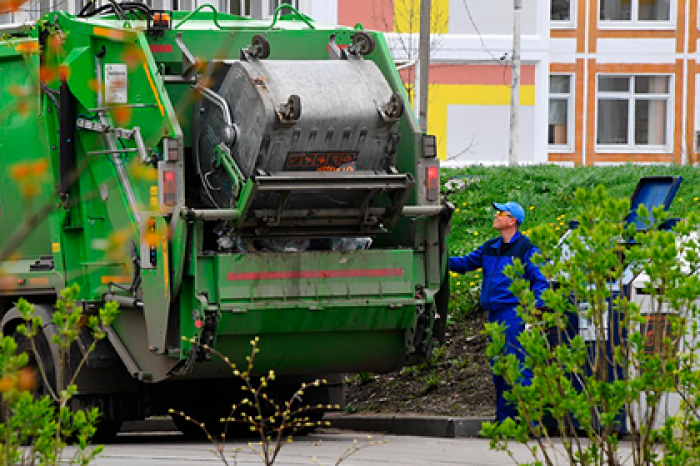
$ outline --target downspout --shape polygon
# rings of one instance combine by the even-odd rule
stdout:
[[[694,149],[689,148],[687,138],[687,129],[688,99],[688,87],[689,83],[688,70],[689,33],[690,11],[690,0],[685,0],[685,16],[683,48],[683,72],[682,108],[682,121],[681,148],[681,164],[686,165],[692,161],[689,151]]]
[[[589,87],[588,68],[589,40],[590,18],[590,6],[591,0],[578,0],[581,1],[585,1],[586,6],[586,10],[583,27],[585,32],[584,39],[584,52],[583,56],[584,62],[583,75],[583,116],[584,114],[582,133],[582,157],[581,162],[584,167],[587,161],[587,126],[589,106],[588,103],[588,91]],[[594,110],[595,112],[595,106],[593,106]]]

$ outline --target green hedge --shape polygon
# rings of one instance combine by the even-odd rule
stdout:
[[[450,195],[448,199],[456,208],[450,236],[450,255],[465,254],[476,248],[486,240],[499,234],[492,228],[493,213],[491,202],[517,201],[526,210],[526,218],[522,230],[526,235],[529,229],[542,224],[550,224],[564,234],[572,217],[574,192],[580,187],[590,189],[602,184],[611,197],[630,198],[640,178],[646,176],[681,175],[683,181],[672,205],[670,211],[672,217],[683,217],[690,211],[700,212],[700,172],[697,168],[685,166],[628,165],[570,168],[552,165],[541,165],[514,167],[496,167],[474,166],[457,169],[442,169],[442,185],[451,178],[463,178],[468,184],[464,190]],[[477,307],[481,280],[478,271],[462,276],[452,276],[451,316],[459,318]]]

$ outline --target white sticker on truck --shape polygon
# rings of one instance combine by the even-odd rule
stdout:
[[[105,64],[105,88],[104,92],[105,98],[105,103],[112,104],[127,104],[128,88],[128,81],[127,68],[126,64]]]

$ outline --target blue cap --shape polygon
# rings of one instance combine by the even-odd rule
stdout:
[[[517,220],[518,224],[522,224],[525,217],[525,213],[522,207],[518,203],[511,201],[504,203],[494,203],[492,204],[495,209],[501,211],[506,211],[510,213]]]

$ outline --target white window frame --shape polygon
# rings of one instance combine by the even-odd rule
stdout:
[[[233,3],[237,2],[239,3],[239,7],[241,11],[241,16],[251,16],[251,12],[250,10],[246,10],[246,0],[226,0],[225,2],[226,8],[226,12],[231,14],[232,10],[230,6]]]
[[[577,4],[577,0],[570,0],[569,3],[570,12],[570,16],[569,20],[551,20],[551,5],[550,8],[550,29],[567,29],[576,28],[577,23],[576,18]]]
[[[30,0],[23,3],[19,8],[14,11],[0,15],[1,19],[0,24],[8,24],[33,21],[38,19],[46,13],[59,9],[65,9],[74,14],[79,11],[69,11],[73,3],[64,3],[58,0],[48,0],[45,11],[41,9],[41,0]]]
[[[630,0],[631,4],[630,20],[605,20],[601,19],[602,0],[597,0],[597,18],[599,29],[653,29],[660,30],[675,29],[676,23],[676,14],[677,0],[670,0],[669,5],[669,20],[652,21],[646,20],[642,21],[638,20],[639,8],[639,0]]]
[[[673,109],[674,75],[666,73],[647,73],[621,74],[601,73],[596,75],[595,116],[595,132],[594,137],[596,152],[605,153],[673,153],[673,130],[674,118]],[[642,96],[638,100],[666,100],[665,144],[659,145],[640,145],[634,144],[634,137],[636,120],[635,105],[637,95]],[[620,144],[598,144],[599,106],[600,98],[609,99],[628,100],[628,109],[629,123],[627,129],[627,136],[628,144],[624,145]],[[643,76],[662,76],[668,78],[668,94],[636,94],[633,90],[634,78]],[[601,77],[629,78],[628,92],[599,91]]]
[[[557,153],[574,151],[574,129],[575,101],[574,97],[575,93],[575,75],[572,73],[550,73],[549,76],[569,76],[569,94],[559,93],[552,93],[550,88],[548,95],[548,112],[549,110],[549,104],[552,98],[559,100],[567,100],[567,118],[566,122],[567,132],[566,138],[568,143],[564,144],[548,144],[548,151]],[[549,120],[547,126],[547,131],[549,131]]]
[[[276,8],[270,8],[270,0],[258,0],[262,1],[263,7],[263,17],[267,18],[271,18]],[[291,0],[291,6],[295,8],[297,11],[301,11],[300,9],[303,5],[303,0]],[[281,0],[275,0],[275,2],[278,6],[281,2]]]

